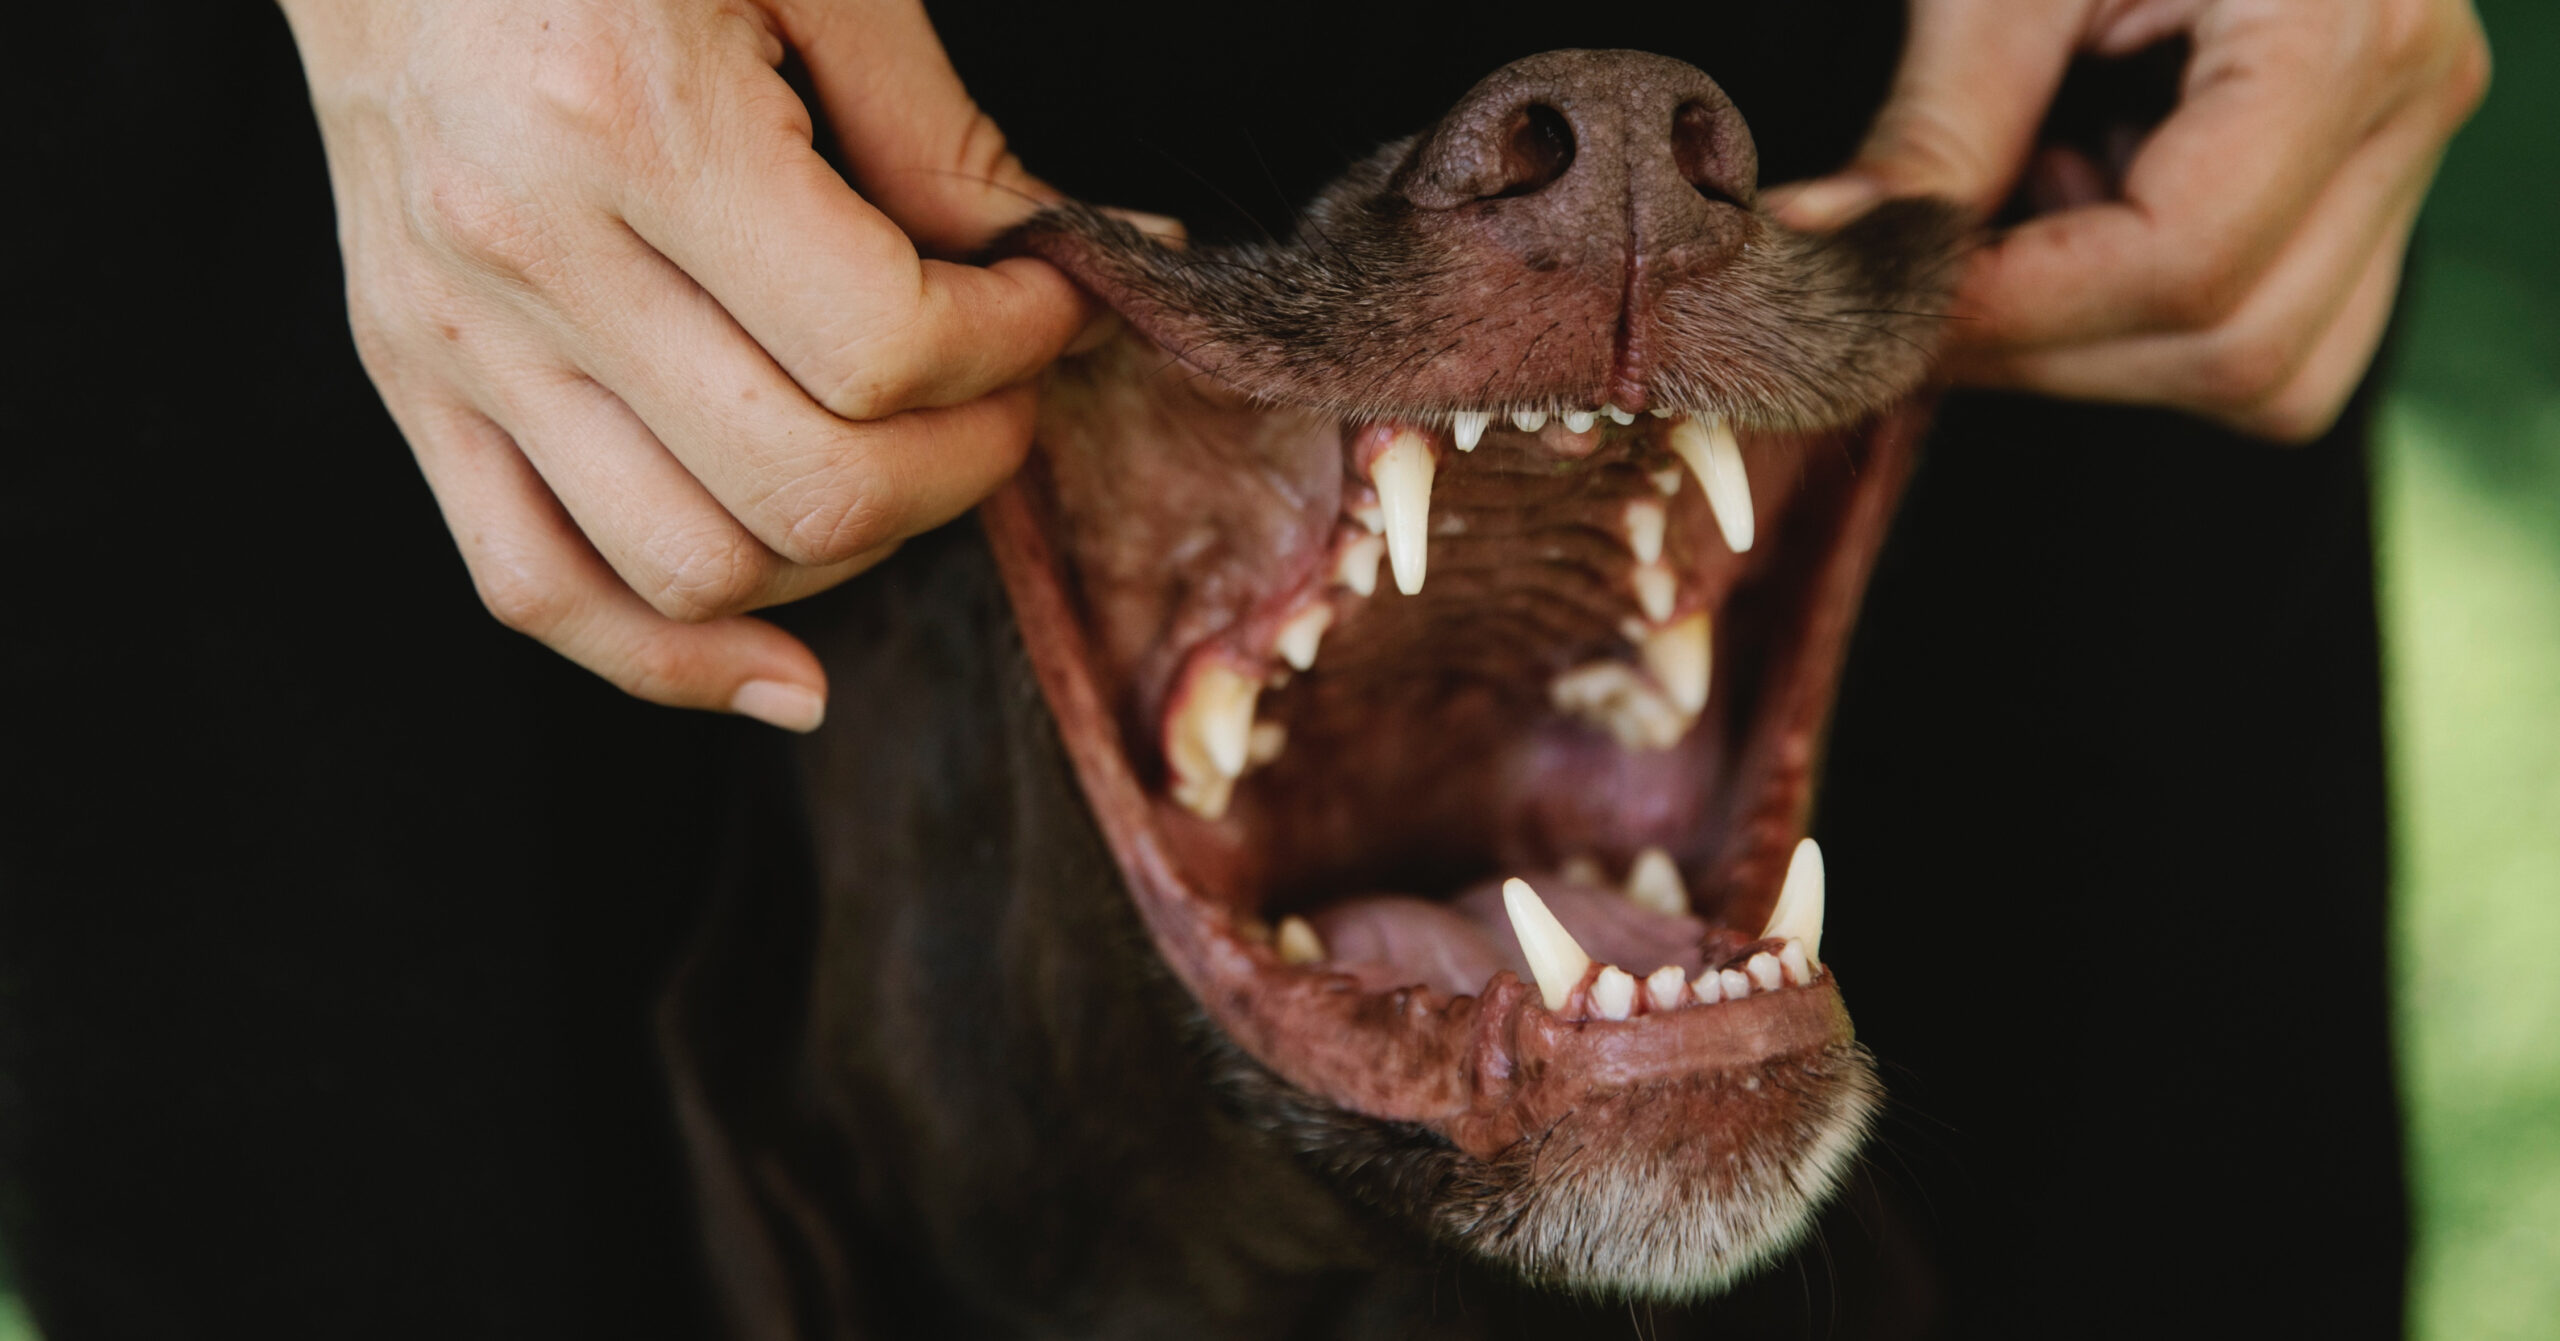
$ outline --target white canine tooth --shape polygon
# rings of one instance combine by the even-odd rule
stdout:
[[[1669,702],[1645,675],[1622,662],[1612,660],[1589,663],[1560,674],[1550,683],[1550,701],[1558,711],[1609,732],[1624,749],[1667,750],[1684,736],[1694,719]]]
[[[1285,749],[1287,734],[1284,724],[1274,721],[1257,721],[1252,728],[1248,740],[1247,760],[1250,765],[1256,767],[1266,765],[1278,758]]]
[[[1671,1011],[1682,1005],[1687,985],[1682,971],[1675,965],[1667,965],[1658,969],[1644,980],[1648,1001],[1655,1011]]]
[[[1619,408],[1613,404],[1603,405],[1600,413],[1614,423],[1622,426],[1632,424],[1635,417],[1633,413]]]
[[[1659,624],[1668,620],[1676,600],[1676,577],[1668,567],[1658,562],[1637,565],[1632,572],[1631,580],[1638,607],[1652,623]]]
[[[1235,778],[1241,776],[1249,762],[1255,704],[1262,687],[1259,678],[1246,676],[1228,665],[1211,663],[1192,673],[1177,711],[1168,728],[1166,749],[1176,800],[1204,818],[1215,819],[1224,814]]]
[[[1492,417],[1490,412],[1476,411],[1464,411],[1453,414],[1452,431],[1453,443],[1457,450],[1469,453],[1475,449],[1489,425]]]
[[[1605,885],[1608,881],[1605,872],[1595,858],[1587,854],[1578,854],[1566,859],[1558,869],[1559,877],[1569,883],[1593,886]]]
[[[1724,1000],[1740,1000],[1751,994],[1753,984],[1751,977],[1741,970],[1727,968],[1716,973]]]
[[[1319,601],[1305,606],[1283,623],[1275,639],[1275,648],[1284,661],[1294,669],[1304,671],[1312,666],[1322,637],[1333,620],[1335,613],[1329,604]]]
[[[1652,473],[1649,478],[1659,494],[1667,498],[1678,494],[1683,474],[1682,468],[1675,465]]]
[[[1565,411],[1561,417],[1567,430],[1577,434],[1586,432],[1592,427],[1597,415],[1591,411]]]
[[[1623,519],[1630,549],[1640,564],[1652,564],[1660,558],[1667,525],[1667,511],[1659,500],[1638,498],[1626,504]]]
[[[1673,704],[1686,713],[1695,716],[1703,709],[1709,695],[1712,658],[1711,632],[1708,613],[1699,610],[1648,633],[1641,646],[1643,662]]]
[[[1753,954],[1745,963],[1744,970],[1753,984],[1761,991],[1775,991],[1784,985],[1783,972],[1777,959],[1766,951]]]
[[[1319,934],[1303,917],[1293,915],[1283,919],[1277,929],[1276,946],[1279,957],[1284,964],[1296,966],[1322,962],[1328,954]]]
[[[1676,865],[1668,853],[1658,847],[1647,847],[1640,852],[1631,866],[1624,891],[1627,898],[1640,907],[1670,916],[1680,916],[1689,913],[1688,895]]]
[[[1406,429],[1398,432],[1370,465],[1370,479],[1378,491],[1383,508],[1389,560],[1398,589],[1407,596],[1418,594],[1424,586],[1429,520],[1429,498],[1436,467],[1428,438]]]
[[[1801,942],[1789,939],[1782,945],[1778,958],[1788,983],[1796,985],[1808,985],[1812,983],[1815,975],[1809,964]]]
[[[1764,938],[1782,938],[1801,943],[1809,964],[1818,969],[1821,963],[1819,952],[1825,913],[1826,881],[1824,860],[1817,842],[1809,836],[1799,842],[1793,854],[1772,914],[1761,934]]]
[[[1514,878],[1504,881],[1503,893],[1506,910],[1517,940],[1537,982],[1546,1007],[1558,1011],[1589,968],[1590,958],[1550,911],[1541,898],[1524,881]]]
[[[1678,422],[1669,434],[1669,444],[1698,478],[1729,549],[1738,554],[1749,551],[1755,538],[1756,521],[1739,445],[1729,425],[1718,415],[1695,415]]]
[[[1603,1018],[1611,1020],[1626,1020],[1632,1015],[1637,991],[1637,980],[1617,966],[1605,966],[1597,976],[1590,991],[1590,999],[1597,1013]]]
[[[1515,429],[1522,432],[1536,432],[1543,428],[1549,417],[1545,411],[1529,410],[1520,410],[1512,413],[1511,421]]]
[[[1334,577],[1336,583],[1363,597],[1373,595],[1376,588],[1379,565],[1385,554],[1385,542],[1380,536],[1364,535],[1344,545],[1338,555]]]

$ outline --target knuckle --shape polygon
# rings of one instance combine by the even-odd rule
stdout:
[[[826,369],[812,389],[818,402],[839,418],[859,423],[885,418],[913,406],[923,384],[915,360],[884,354],[899,347],[900,337],[913,323],[912,313],[889,314],[882,325],[821,360]]]
[[[492,173],[450,158],[440,158],[422,166],[411,206],[413,231],[440,250],[480,266],[520,275],[536,267],[544,227],[533,204],[501,186]]]
[[[650,547],[653,575],[643,597],[660,613],[681,623],[699,623],[745,610],[765,586],[774,568],[771,557],[754,538],[725,525],[719,535],[705,535],[699,530],[672,533]]]
[[[628,695],[655,703],[683,706],[694,704],[700,696],[694,684],[698,663],[685,639],[672,630],[662,628],[639,636],[630,646],[611,678]]]
[[[2192,372],[2195,396],[2204,407],[2219,414],[2252,417],[2275,401],[2293,379],[2304,353],[2294,342],[2273,336],[2247,335],[2213,341]]]
[[[1887,157],[1897,163],[1894,186],[1900,190],[1923,189],[1975,203],[1994,189],[2002,174],[1987,148],[1938,106],[1939,98],[1900,99],[1886,124],[1879,127],[1881,141],[1887,146]]]
[[[563,625],[572,604],[571,594],[527,566],[502,559],[492,559],[470,566],[475,588],[485,608],[504,628],[542,640]]]
[[[2184,255],[2150,294],[2150,317],[2156,325],[2176,330],[2199,331],[2212,329],[2232,316],[2246,296],[2254,276],[2240,239],[2206,237],[2193,240],[2186,246]]]
[[[896,532],[897,513],[885,482],[856,455],[776,497],[782,555],[803,566],[820,567],[842,563],[900,538]]]

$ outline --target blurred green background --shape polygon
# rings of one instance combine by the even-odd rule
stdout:
[[[2399,824],[2398,1007],[2417,1228],[2411,1321],[2414,1341],[2544,1341],[2560,1333],[2560,4],[2552,0],[2479,0],[2498,63],[2495,84],[2482,112],[2453,145],[2420,229],[2410,307],[2377,446],[2378,520]],[[35,1341],[35,1330],[6,1287],[0,1262],[0,1341]]]

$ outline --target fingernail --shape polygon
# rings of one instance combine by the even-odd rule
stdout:
[[[758,678],[742,684],[734,693],[729,705],[731,711],[788,731],[805,734],[816,730],[825,718],[825,699],[823,694],[803,686]]]
[[[1803,231],[1827,231],[1846,223],[1872,206],[1881,195],[1881,184],[1863,175],[1845,175],[1774,189],[1765,196],[1770,212],[1790,227]]]

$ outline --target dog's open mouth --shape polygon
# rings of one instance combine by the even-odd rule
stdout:
[[[1429,1133],[1434,1230],[1545,1280],[1664,1294],[1711,1287],[1787,1240],[1844,1170],[1875,1092],[1823,956],[1821,855],[1803,836],[1822,730],[1860,593],[1913,457],[1920,341],[1956,231],[1935,207],[1890,208],[1830,239],[1790,235],[1754,211],[1750,139],[1716,87],[1684,64],[1634,53],[1557,52],[1507,66],[1423,137],[1390,147],[1319,202],[1289,245],[1175,251],[1088,210],[1045,215],[1021,237],[1117,307],[1132,333],[1052,374],[1033,468],[985,514],[1031,655],[1085,790],[1162,957],[1228,1038],[1280,1079],[1344,1112]]]

